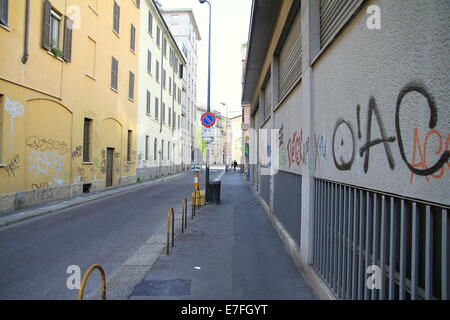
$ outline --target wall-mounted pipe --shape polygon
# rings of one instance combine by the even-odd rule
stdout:
[[[29,54],[29,32],[30,12],[30,0],[26,0],[25,19],[25,24],[24,43],[24,52],[21,60],[23,64],[26,64],[27,60],[28,62]]]

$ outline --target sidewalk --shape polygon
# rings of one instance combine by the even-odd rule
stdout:
[[[315,298],[284,246],[253,193],[239,172],[231,171],[222,178],[221,204],[203,207],[198,213],[194,221],[189,220],[187,233],[178,236],[175,241],[175,246],[168,255],[161,255],[142,281],[135,286],[129,298],[133,300],[162,300],[166,299],[189,300],[295,300]]]

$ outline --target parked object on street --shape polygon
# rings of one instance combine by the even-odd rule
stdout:
[[[216,179],[211,183],[209,185],[209,191],[210,197],[209,202],[212,203],[220,203],[221,182],[221,180],[220,179]]]

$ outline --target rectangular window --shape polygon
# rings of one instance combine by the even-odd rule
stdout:
[[[169,95],[173,94],[172,93],[172,79],[169,75]]]
[[[156,162],[157,158],[157,138],[155,138],[154,143],[154,159]]]
[[[95,74],[96,56],[96,42],[88,36],[87,47],[87,55],[86,59],[87,67],[86,73],[91,76],[95,78]]]
[[[168,110],[168,123],[170,127],[171,125],[172,110],[170,107]]]
[[[60,49],[60,32],[61,20],[61,16],[53,10],[51,10],[50,25],[50,44],[51,48]]]
[[[162,106],[162,122],[165,123],[165,104],[163,101]]]
[[[302,45],[301,22],[301,14],[299,9],[291,26],[279,55],[279,101],[285,98],[302,74]]]
[[[150,36],[152,36],[153,28],[153,17],[150,11],[148,13],[148,34],[149,32]]]
[[[167,148],[168,146],[167,150],[168,154],[167,152],[167,159],[170,160],[170,143],[168,140],[167,144]]]
[[[91,147],[92,127],[92,120],[85,117],[84,121],[83,142],[83,162],[90,162],[91,160]]]
[[[151,101],[151,95],[150,91],[147,91],[146,109],[146,113],[149,115],[150,115]]]
[[[156,42],[159,49],[160,47],[160,42],[161,34],[159,26],[157,26],[157,35]]]
[[[162,140],[161,143],[161,160],[164,160],[164,140]]]
[[[163,53],[164,57],[168,58],[167,57],[167,41],[165,37],[163,37]]]
[[[129,98],[130,100],[134,100],[134,80],[135,76],[133,72],[130,71],[129,74]]]
[[[133,24],[131,24],[130,37],[130,48],[134,53],[135,49],[135,40],[136,30]]]
[[[152,69],[152,55],[150,50],[148,50],[147,61],[147,69],[148,73],[150,73],[151,75]]]
[[[159,100],[156,96],[155,98],[155,118],[158,119],[159,119]]]
[[[8,24],[8,0],[0,0],[0,24],[7,26]]]
[[[162,84],[164,89],[166,90],[166,71],[163,67],[162,72]]]
[[[119,34],[120,30],[120,8],[118,4],[114,1],[113,21],[113,31]]]
[[[156,80],[159,84],[160,80],[160,67],[159,62],[160,61],[156,60]]]
[[[328,0],[320,0],[320,42],[321,48],[324,48],[335,36],[345,24],[354,14],[364,1],[362,0],[332,1]]]
[[[111,88],[117,91],[118,89],[118,60],[117,60],[113,57],[112,57],[111,82]]]
[[[128,134],[127,147],[127,161],[129,162],[131,161],[132,145],[132,131],[130,130],[128,130]]]
[[[178,129],[180,129],[180,115],[178,115]]]
[[[146,136],[145,139],[145,160],[149,160],[149,136]]]

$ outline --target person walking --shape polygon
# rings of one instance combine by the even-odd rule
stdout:
[[[233,163],[234,171],[236,171],[236,168],[238,165],[236,160],[235,159]]]

